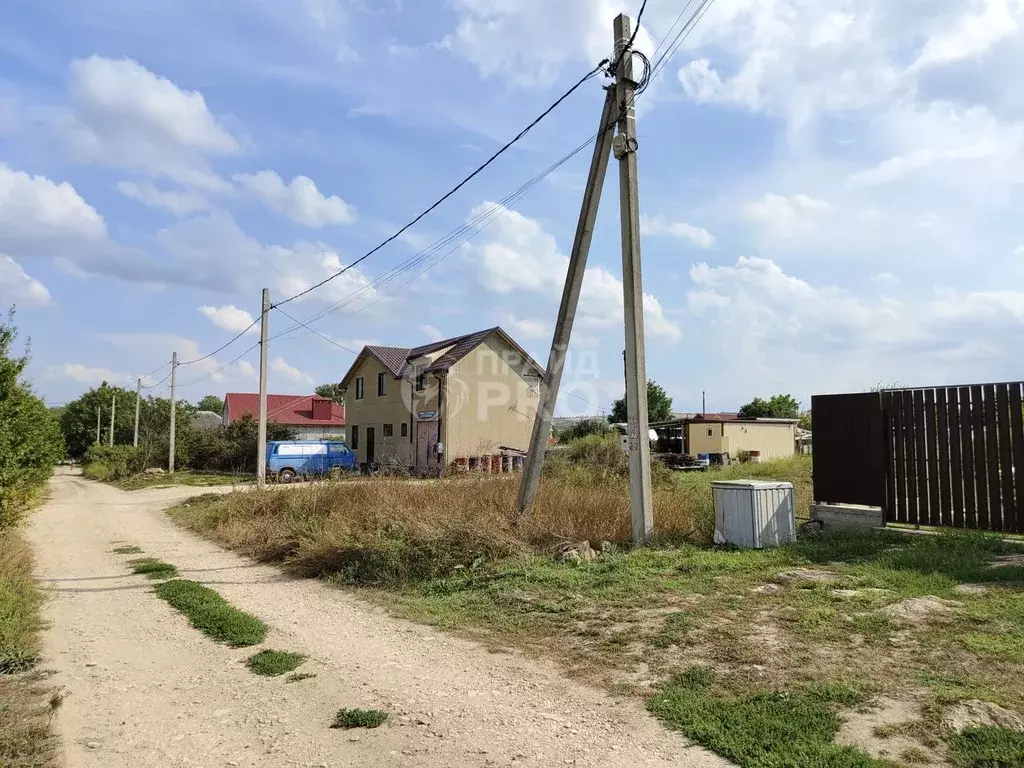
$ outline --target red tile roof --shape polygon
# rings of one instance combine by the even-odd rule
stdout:
[[[345,426],[345,411],[344,406],[331,402],[331,420],[313,420],[313,399],[320,399],[315,395],[289,395],[267,394],[268,422],[286,425],[301,426],[306,425],[310,426],[328,424],[336,426]],[[257,418],[259,410],[259,393],[227,393],[225,397],[225,406],[228,424],[247,415]]]

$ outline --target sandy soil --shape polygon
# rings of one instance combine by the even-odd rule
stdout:
[[[51,500],[35,515],[29,534],[37,553],[39,577],[53,598],[48,605],[47,661],[70,692],[58,717],[69,767],[248,766],[454,766],[722,767],[729,764],[664,729],[633,701],[619,700],[561,677],[555,667],[513,654],[494,654],[474,644],[390,616],[322,583],[287,578],[274,568],[256,565],[176,527],[161,510],[178,500],[213,489],[171,488],[126,493],[64,472],[53,479]],[[235,605],[261,617],[270,626],[265,647],[305,653],[310,659],[299,669],[317,676],[297,683],[253,676],[242,662],[258,648],[232,649],[216,644],[189,626],[182,616],[152,594],[150,581],[127,573],[127,557],[111,553],[115,542],[133,544],[178,566],[183,576],[209,584]],[[374,731],[340,731],[327,727],[341,707],[377,707],[391,712],[391,721]]]

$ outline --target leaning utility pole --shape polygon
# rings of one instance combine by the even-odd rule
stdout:
[[[101,441],[101,407],[97,405],[97,415],[96,438],[96,444],[99,445]]]
[[[585,272],[613,138],[611,127],[614,119],[615,95],[613,90],[608,90],[606,96],[581,209],[547,365],[540,389],[540,396],[530,444],[531,449],[526,458],[518,498],[518,509],[521,517],[529,514],[539,484],[546,445],[551,428],[551,424]]]
[[[175,469],[175,428],[176,406],[176,381],[177,355],[175,351],[172,356],[170,379],[171,379],[170,392],[170,415],[169,438],[169,452],[168,469],[169,473],[173,473]]]
[[[141,377],[137,381],[137,388],[135,408],[134,430],[133,447],[138,448],[140,411],[141,389]]]
[[[116,392],[112,396],[112,407],[111,411],[110,424],[109,445],[114,446],[114,427],[115,423],[116,401]]]
[[[628,48],[631,41],[630,19],[620,14],[614,24],[616,83],[607,95],[579,220],[546,372],[541,382],[540,398],[518,500],[520,516],[529,515],[540,478],[546,444],[579,297],[610,150],[619,161],[624,303],[625,311],[625,356],[627,419],[627,441],[629,453],[632,536],[635,543],[647,542],[653,533],[644,341],[637,169],[634,101],[637,83],[633,78],[633,57]],[[613,138],[612,126],[617,122],[618,134]]]
[[[269,329],[270,293],[268,288],[263,288],[262,296],[259,386],[259,411],[258,434],[257,475],[257,486],[264,486],[266,478],[267,398],[268,333]]]
[[[618,132],[613,147],[620,169],[620,212],[625,320],[626,366],[627,441],[629,454],[631,511],[633,542],[646,542],[653,535],[653,520],[645,360],[642,273],[641,269],[635,100],[636,82],[633,77],[633,57],[628,48],[632,24],[627,16],[619,15],[614,22],[615,49],[619,67],[615,74],[618,105]]]

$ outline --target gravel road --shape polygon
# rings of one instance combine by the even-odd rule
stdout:
[[[180,529],[162,512],[168,505],[197,493],[195,488],[154,489],[129,493],[88,481],[66,471],[53,478],[51,499],[35,514],[29,534],[37,554],[38,577],[52,598],[47,605],[46,663],[58,669],[57,681],[71,692],[58,717],[69,768],[272,766],[377,767],[394,766],[469,766],[720,767],[728,763],[663,729],[633,701],[620,700],[561,677],[554,666],[511,654],[498,654],[430,628],[398,620],[320,582],[287,578],[274,568],[254,564]],[[251,675],[243,661],[257,649],[231,649],[210,641],[152,592],[152,583],[127,572],[127,557],[111,553],[115,542],[139,545],[147,554],[176,564],[184,577],[209,584],[233,604],[261,617],[270,628],[264,647],[301,652],[310,658],[300,669],[317,677],[294,683]],[[377,707],[392,713],[389,722],[377,730],[343,731],[328,728],[335,712],[342,707]]]

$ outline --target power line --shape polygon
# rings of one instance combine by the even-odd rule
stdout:
[[[240,338],[259,323],[259,317],[248,326],[237,334],[230,340],[212,352],[195,359],[178,363],[178,367],[194,364],[208,359],[214,356],[232,344]]]
[[[311,327],[306,323],[295,318],[277,306],[272,306],[272,309],[275,309],[283,315],[299,325],[305,328],[322,339],[343,350],[355,355],[360,353],[334,340]]]
[[[155,384],[151,385],[143,385],[141,388],[145,390],[155,389],[165,382],[170,378],[171,374],[169,372],[163,379]]]
[[[605,59],[581,78],[514,137],[495,152],[483,163],[441,197],[410,221],[358,259],[332,275],[302,291],[274,305],[281,306],[313,291],[348,271],[396,239],[451,197],[533,129],[538,124],[587,81],[603,70],[609,60]]]
[[[260,346],[258,341],[239,355],[227,363],[216,368],[207,374],[197,379],[181,384],[177,384],[177,388],[191,386],[211,378],[216,375],[225,370],[248,354],[253,350]]]
[[[612,76],[616,73],[621,62],[627,52],[630,51],[637,36],[640,28],[640,23],[647,4],[647,0],[643,0],[635,21],[635,26],[628,42],[624,48],[620,52],[618,57],[610,69]]]

